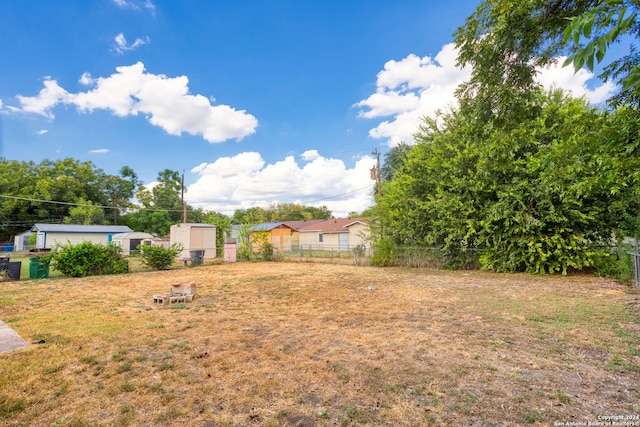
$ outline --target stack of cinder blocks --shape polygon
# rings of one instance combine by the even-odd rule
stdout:
[[[153,295],[152,299],[153,303],[164,305],[168,304],[192,302],[196,295],[196,284],[192,282],[190,283],[177,283],[172,285],[170,292],[162,294]]]

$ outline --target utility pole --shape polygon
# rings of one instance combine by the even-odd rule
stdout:
[[[118,190],[117,186],[114,190],[115,194],[114,201],[114,225],[117,225],[118,223]]]
[[[371,179],[376,181],[376,185],[377,195],[380,196],[382,195],[381,186],[381,176],[380,153],[377,148],[371,153],[376,156],[376,164],[371,170]]]
[[[181,181],[181,198],[183,209],[183,223],[187,223],[187,212],[186,205],[184,201],[184,169],[182,174]]]

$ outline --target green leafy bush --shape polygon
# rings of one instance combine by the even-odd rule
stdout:
[[[57,244],[53,249],[50,255],[51,263],[52,267],[67,276],[76,277],[81,277],[93,275],[114,274],[119,274],[129,272],[129,264],[122,254],[122,249],[118,246],[110,244],[106,245],[86,241],[79,244],[72,245],[70,242],[64,245]]]
[[[373,243],[373,254],[370,261],[372,265],[383,267],[386,266],[391,266],[395,265],[395,245],[391,238],[383,238],[378,240]]]
[[[179,244],[173,244],[168,248],[158,245],[139,245],[138,248],[140,251],[143,265],[156,270],[165,270],[170,268],[178,254],[183,250],[183,246]]]
[[[631,255],[632,249],[630,246],[621,246],[608,252],[601,251],[600,256],[595,259],[594,270],[599,276],[611,278],[618,280],[621,284],[630,284],[634,278],[634,265],[633,256]]]
[[[239,232],[237,236],[239,249],[238,250],[238,258],[248,260],[252,258],[253,252],[251,242],[251,230],[252,228],[250,224],[244,224]]]
[[[264,261],[271,261],[274,259],[274,255],[275,247],[273,244],[269,243],[264,243],[260,248],[260,258]]]

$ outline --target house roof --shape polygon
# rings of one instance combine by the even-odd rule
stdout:
[[[100,233],[104,234],[113,233],[126,233],[134,231],[127,226],[109,225],[87,225],[65,224],[35,224],[30,231],[50,232],[67,233]]]
[[[322,221],[317,223],[302,227],[298,230],[301,232],[311,232],[334,233],[343,233],[348,232],[348,227],[358,223],[365,225],[367,224],[366,220],[359,218],[335,218]]]
[[[285,223],[281,222],[267,222],[269,223],[265,223],[257,224],[255,225],[250,228],[250,231],[269,231],[282,226],[289,228],[293,228],[291,227]]]
[[[304,220],[288,221],[284,221],[283,223],[291,228],[295,230],[298,230],[303,227],[321,222],[326,221],[322,219],[316,219],[314,220]]]

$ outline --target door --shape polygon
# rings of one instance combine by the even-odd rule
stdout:
[[[44,249],[45,247],[45,233],[41,232],[39,232],[37,233],[36,244],[36,248],[40,249]]]
[[[142,242],[142,239],[130,239],[130,243],[129,248],[130,253],[138,251],[138,244],[139,246]]]
[[[340,233],[339,236],[339,250],[342,251],[346,251],[349,249],[348,246],[348,233]]]

